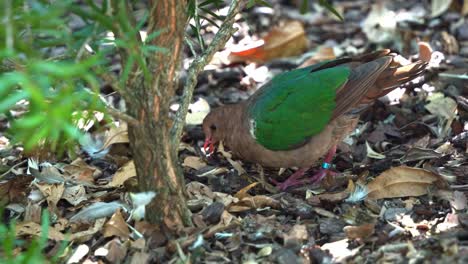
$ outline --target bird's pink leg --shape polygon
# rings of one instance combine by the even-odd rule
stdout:
[[[329,170],[331,166],[331,163],[335,154],[336,154],[336,146],[333,146],[329,151],[326,156],[319,171],[315,174],[309,179],[311,183],[318,182],[319,182],[329,173],[335,174]]]
[[[308,183],[312,183],[321,181],[326,175],[330,173],[335,173],[328,171],[331,166],[331,162],[336,152],[336,145],[329,150],[319,171],[311,177],[306,179],[299,179],[304,175],[308,168],[303,168],[298,170],[290,176],[287,180],[283,182],[279,182],[273,179],[272,178],[272,182],[281,190],[286,190],[287,188]]]
[[[272,182],[281,190],[285,190],[290,187],[300,185],[302,185],[304,182],[305,181],[300,179],[305,173],[308,169],[309,168],[301,168],[295,172],[290,176],[283,182],[279,182],[274,179],[271,179]]]

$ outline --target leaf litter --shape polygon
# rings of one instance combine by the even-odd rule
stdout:
[[[121,262],[140,263],[189,261],[193,262],[242,263],[400,262],[419,261],[460,262],[467,261],[468,250],[464,233],[468,225],[467,201],[468,185],[468,118],[468,88],[465,81],[468,62],[468,36],[466,30],[467,1],[431,1],[431,5],[424,5],[419,1],[412,0],[397,4],[386,0],[372,5],[368,1],[333,1],[333,5],[344,15],[345,25],[320,10],[301,15],[296,8],[282,1],[270,1],[282,8],[256,7],[244,11],[244,16],[235,22],[239,30],[201,75],[195,93],[196,99],[178,152],[186,180],[187,204],[191,211],[194,227],[188,228],[179,239],[167,239],[159,228],[143,221],[144,205],[154,199],[155,193],[136,193],[132,186],[136,174],[129,148],[125,123],[116,123],[103,130],[93,130],[93,124],[86,126],[90,131],[77,158],[59,160],[37,160],[24,154],[18,146],[10,145],[7,137],[1,136],[0,192],[5,218],[9,221],[16,219],[16,236],[27,239],[41,234],[40,218],[42,210],[48,210],[52,217],[48,235],[50,249],[59,241],[71,241],[65,262]],[[255,165],[236,160],[227,149],[220,148],[218,153],[207,159],[200,150],[203,138],[199,124],[210,108],[244,100],[273,75],[288,70],[345,55],[353,55],[384,47],[399,51],[402,60],[410,61],[417,52],[416,38],[427,41],[434,50],[428,72],[417,82],[404,85],[397,95],[386,96],[363,113],[357,130],[342,143],[334,160],[338,174],[335,178],[325,179],[322,186],[307,185],[279,193],[269,182],[270,177],[286,177],[293,172],[290,168],[281,169],[259,168]],[[203,26],[208,37],[214,33],[208,24]]]

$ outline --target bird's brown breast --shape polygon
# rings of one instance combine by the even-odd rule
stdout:
[[[278,151],[273,151],[266,148],[259,144],[255,140],[250,134],[248,130],[250,126],[248,124],[233,126],[233,130],[224,140],[224,144],[230,148],[234,156],[242,160],[249,161],[267,167],[283,168],[296,167],[306,168],[315,165],[317,161],[325,155],[329,149],[338,143],[348,134],[354,129],[358,121],[358,117],[342,116],[332,121],[318,134],[310,138],[308,142],[301,146],[292,150]],[[239,117],[239,120],[231,120],[235,122],[240,122],[248,119]]]

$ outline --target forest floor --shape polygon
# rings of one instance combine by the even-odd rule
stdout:
[[[342,23],[332,13],[315,4],[309,13],[301,14],[293,1],[270,1],[274,7],[254,7],[238,15],[235,25],[239,30],[200,75],[179,154],[186,180],[187,202],[192,213],[193,227],[184,231],[180,238],[169,240],[161,235],[158,228],[144,221],[129,219],[129,211],[137,215],[136,209],[145,195],[131,195],[135,185],[135,171],[129,149],[125,123],[93,136],[101,144],[82,142],[82,151],[73,159],[54,160],[38,165],[17,147],[8,147],[1,150],[0,193],[4,222],[16,221],[16,236],[27,240],[41,232],[41,209],[47,206],[52,217],[45,254],[52,256],[63,253],[61,240],[71,240],[66,249],[68,263],[368,263],[468,263],[468,158],[468,1],[359,1],[333,1],[333,6],[345,17]],[[295,171],[291,168],[284,169],[264,168],[238,160],[221,148],[208,158],[202,149],[204,137],[201,127],[202,119],[212,108],[245,100],[274,75],[298,67],[305,62],[310,63],[387,48],[399,53],[401,60],[409,62],[418,58],[418,41],[427,42],[434,51],[426,74],[382,98],[362,114],[358,127],[340,144],[333,162],[337,177],[326,177],[320,184],[311,184],[279,191],[269,179],[285,179]],[[218,29],[210,23],[203,23],[201,32],[207,43]],[[118,97],[103,88],[103,94],[118,106]],[[183,66],[189,63],[193,53],[187,46]],[[7,146],[10,140],[1,136],[0,145]],[[194,52],[200,52],[199,44],[193,43]],[[222,15],[227,9],[221,8],[217,13]]]

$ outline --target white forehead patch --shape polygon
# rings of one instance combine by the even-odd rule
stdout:
[[[256,123],[254,119],[249,119],[249,126],[250,124],[249,129],[250,134],[255,140],[256,138],[255,133],[256,127]]]

